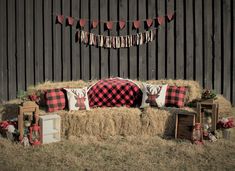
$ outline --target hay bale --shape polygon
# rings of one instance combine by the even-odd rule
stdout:
[[[218,98],[214,101],[219,104],[219,108],[218,115],[219,117],[230,116],[232,115],[232,107],[231,102],[221,95],[217,95],[216,97]]]
[[[137,108],[115,107],[113,108],[99,108],[93,109],[89,111],[59,111],[57,112],[61,117],[62,120],[61,127],[62,136],[68,137],[73,136],[93,136],[105,138],[106,137],[119,135],[126,136],[135,135],[147,136],[164,135],[173,136],[175,127],[175,112],[183,112],[194,111],[191,109],[181,109],[173,108],[161,109],[148,107],[142,111]]]
[[[136,108],[131,108],[121,107],[119,108],[99,108],[93,109],[89,111],[71,111],[73,112],[66,111],[62,111],[58,112],[62,119],[62,131],[63,135],[68,136],[72,135],[77,136],[84,135],[88,135],[104,137],[118,135],[139,135],[141,127],[140,117],[141,111]]]
[[[143,111],[141,120],[142,122],[142,134],[145,135],[152,135],[150,136],[157,135],[162,135],[164,134],[171,135],[174,130],[173,122],[174,118],[172,114],[168,111],[160,109],[148,107]]]
[[[36,86],[32,86],[28,87],[28,91],[29,93],[41,90],[44,90],[56,88],[78,88],[89,87],[93,85],[99,81],[97,80],[91,80],[86,82],[82,80],[79,80],[75,81],[71,81],[55,82],[47,81],[43,83],[37,84]],[[142,82],[135,80],[132,81],[139,86],[143,85],[142,84]]]
[[[31,92],[41,90],[45,90],[55,88],[65,88],[63,87],[72,88],[80,88],[88,86],[91,84],[92,84],[96,81],[89,82],[85,82],[81,80],[77,80],[79,81],[73,81],[59,82],[55,82],[47,81],[43,83],[39,84],[35,85],[37,86],[32,86],[28,87],[28,92]]]
[[[161,108],[162,109],[148,107],[143,111],[142,115],[144,115],[145,119],[144,118],[145,122],[146,123],[142,124],[142,131],[144,135],[150,135],[152,136],[157,134],[160,135],[174,136],[175,132],[175,117],[177,113],[196,113],[195,109],[189,108],[188,107],[182,108],[173,108],[175,107]]]
[[[191,102],[196,99],[200,99],[201,97],[201,93],[202,89],[200,85],[197,81],[189,80],[176,80],[168,79],[170,80],[165,80],[161,79],[163,80],[152,80],[146,81],[146,83],[153,84],[167,84],[173,86],[184,86],[188,87],[188,94],[186,96],[187,102]]]

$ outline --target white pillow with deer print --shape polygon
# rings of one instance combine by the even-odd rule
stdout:
[[[86,88],[69,89],[63,88],[66,90],[68,101],[69,110],[71,111],[72,110],[90,110],[88,98],[87,93],[87,88],[85,87]]]
[[[165,106],[165,99],[167,87],[167,85],[157,85],[147,84],[143,83],[143,91],[142,102],[140,108],[143,108],[148,106],[163,107]]]

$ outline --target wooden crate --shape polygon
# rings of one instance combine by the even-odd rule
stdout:
[[[215,103],[211,102],[213,103],[204,102],[200,102],[198,103],[197,104],[197,122],[201,123],[201,124],[203,128],[206,123],[206,117],[207,117],[205,113],[207,113],[211,118],[212,119],[210,127],[210,132],[214,132],[216,129],[216,125],[218,121],[218,114],[219,104]]]
[[[53,115],[48,115],[40,116],[40,120],[39,120],[41,128],[42,138],[42,144],[50,143],[55,142],[57,142],[61,140],[61,134],[60,136],[61,130],[60,132],[61,126],[61,118],[60,116],[56,114],[51,114]]]
[[[175,133],[175,138],[178,139],[178,138],[181,139],[186,139],[191,140],[192,135],[192,131],[195,124],[196,114],[197,113],[186,113],[188,114],[182,113],[179,113],[177,114],[176,115]]]

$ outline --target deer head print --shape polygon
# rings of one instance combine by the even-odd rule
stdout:
[[[156,100],[160,95],[161,89],[162,91],[162,86],[154,87],[156,86],[149,85],[145,88],[147,88],[147,94],[148,98],[146,99],[146,103],[149,103],[151,107],[152,106],[158,106],[156,102]]]
[[[85,102],[86,98],[86,90],[82,89],[84,90],[80,91],[72,90],[73,94],[74,92],[74,97],[76,101],[75,107],[78,107],[80,111],[81,110],[85,110],[86,108]]]

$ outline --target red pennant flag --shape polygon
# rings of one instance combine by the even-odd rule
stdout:
[[[136,29],[140,28],[141,24],[142,23],[138,20],[135,20],[133,23],[133,24]]]
[[[172,20],[174,16],[174,12],[167,14],[167,17],[170,22]]]
[[[64,16],[62,15],[57,15],[57,22],[61,24],[63,24],[64,18]]]
[[[112,30],[113,26],[113,22],[112,21],[108,21],[107,23],[106,21],[106,27],[110,30]]]
[[[84,19],[80,19],[79,22],[80,27],[84,27],[86,24],[86,20]]]
[[[68,25],[72,26],[74,23],[74,18],[72,17],[67,17],[67,21]]]
[[[164,23],[165,17],[164,16],[160,16],[157,18],[159,25],[162,25]]]
[[[119,22],[119,28],[122,29],[124,28],[126,23],[124,23],[126,22],[122,20],[120,21]]]
[[[96,28],[99,22],[98,20],[93,20],[92,23],[92,28]]]
[[[150,27],[152,26],[153,22],[153,20],[151,19],[147,19],[146,22],[147,26]]]

